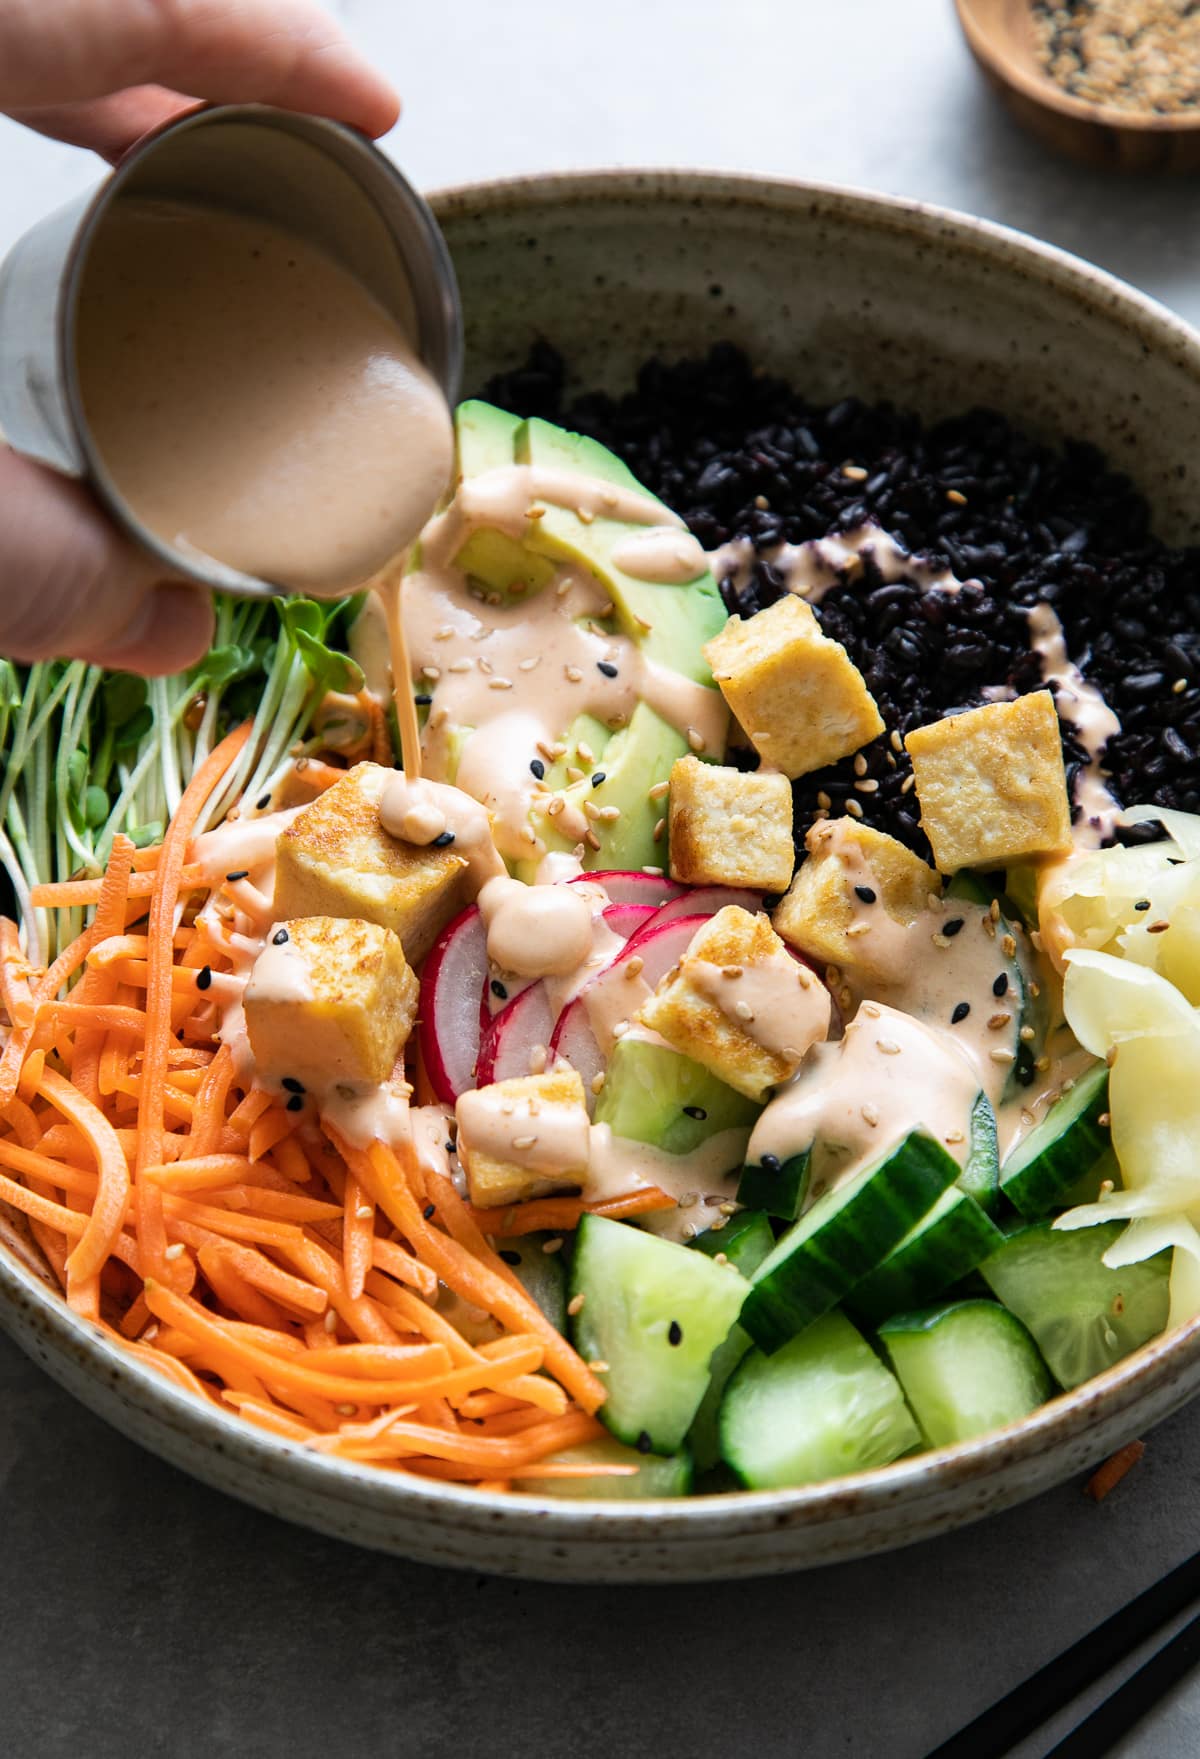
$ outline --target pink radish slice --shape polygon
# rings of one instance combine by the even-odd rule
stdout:
[[[602,887],[613,904],[648,904],[657,908],[680,893],[682,888],[665,876],[649,875],[638,870],[609,870],[584,873],[566,883],[574,885],[597,885]]]
[[[426,961],[421,983],[419,1043],[423,1065],[439,1101],[452,1106],[458,1094],[472,1087],[481,1034],[480,999],[488,977],[486,935],[477,906],[469,906],[442,931]]]
[[[656,921],[665,922],[677,917],[699,915],[710,916],[726,906],[738,906],[752,913],[762,909],[762,894],[751,890],[714,886],[685,889],[665,903],[656,914]]]
[[[479,1047],[476,1072],[476,1085],[480,1087],[516,1076],[528,1076],[531,1072],[531,1059],[536,1046],[548,1049],[554,1025],[554,1021],[544,983],[536,982],[522,991],[491,1022]]]
[[[560,1016],[551,1039],[550,1048],[552,1061],[556,1058],[564,1059],[581,1075],[590,1111],[592,1104],[591,1084],[595,1077],[605,1069],[605,1059],[591,1026],[582,994],[570,1003]]]
[[[627,940],[647,924],[651,918],[659,913],[655,906],[643,904],[614,904],[603,911],[603,923],[614,933]]]
[[[491,1020],[505,1009],[507,1005],[533,983],[536,979],[505,974],[501,977],[489,967],[481,1000],[482,1029],[486,1032]]]
[[[649,928],[631,939],[621,951],[564,1010],[557,1023],[550,1041],[551,1056],[564,1058],[578,1071],[589,1089],[592,1080],[605,1066],[605,1057],[591,1027],[586,1000],[589,988],[601,981],[621,981],[612,976],[637,952],[642,959],[641,978],[652,989],[682,956],[694,934],[710,918],[704,917],[676,918],[657,929]]]

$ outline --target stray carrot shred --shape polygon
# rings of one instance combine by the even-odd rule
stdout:
[[[1103,1501],[1142,1458],[1146,1450],[1146,1444],[1140,1440],[1134,1440],[1120,1448],[1095,1471],[1085,1484],[1084,1493],[1096,1503]]]

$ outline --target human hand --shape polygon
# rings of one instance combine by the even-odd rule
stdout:
[[[334,21],[311,0],[0,0],[0,111],[41,132],[117,159],[138,137],[201,100],[265,103],[325,115],[377,136],[391,128],[400,108],[394,91],[351,46]],[[176,671],[198,659],[212,642],[212,611],[207,592],[164,576],[162,566],[136,548],[106,520],[87,490],[0,446],[0,653],[24,661],[67,655],[107,666],[155,674]]]

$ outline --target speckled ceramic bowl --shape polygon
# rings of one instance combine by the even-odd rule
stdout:
[[[1163,309],[1083,263],[994,226],[894,200],[781,182],[707,175],[627,172],[518,181],[446,193],[436,204],[457,264],[468,322],[468,386],[519,360],[538,334],[563,347],[581,384],[619,386],[650,352],[697,352],[721,337],[741,342],[761,366],[786,373],[817,396],[886,395],[934,415],[991,402],[1039,432],[1093,439],[1148,492],[1163,536],[1196,540],[1200,523],[1194,474],[1200,454],[1200,338]],[[823,1486],[674,1502],[597,1504],[486,1495],[319,1458],[189,1399],[66,1310],[19,1234],[4,1226],[0,1251],[0,1324],[69,1391],[138,1442],[212,1485],[302,1524],[414,1559],[533,1577],[611,1581],[708,1579],[784,1571],[901,1546],[1018,1502],[1097,1462],[1200,1391],[1200,1321],[1143,1349],[1114,1369],[998,1434]]]

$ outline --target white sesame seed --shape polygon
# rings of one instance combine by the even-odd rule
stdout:
[[[744,1022],[752,1022],[754,1018],[754,1013],[749,1003],[739,1000],[735,1005],[734,1011],[738,1018]]]
[[[861,752],[855,756],[853,764],[854,772],[857,777],[862,777],[866,775],[867,771],[867,761]]]
[[[455,632],[452,625],[447,624],[440,627],[434,634],[434,639],[439,641],[452,638]]]
[[[625,962],[624,975],[626,980],[632,980],[639,976],[644,966],[644,961],[641,956],[635,955]]]
[[[582,1293],[578,1293],[568,1302],[567,1309],[568,1316],[575,1317],[582,1309],[585,1303],[585,1295]]]
[[[744,973],[744,969],[742,965],[738,964],[730,964],[722,967],[722,975],[729,979],[736,979],[742,977]]]
[[[1187,689],[1187,679],[1182,677],[1173,682],[1172,689],[1174,694],[1181,694]]]
[[[369,1205],[360,1205],[356,1207],[355,1214],[356,1218],[360,1220],[371,1220],[374,1215],[374,1209]]]
[[[519,1151],[524,1151],[534,1146],[538,1139],[536,1134],[528,1134],[512,1138],[512,1146]]]
[[[648,792],[648,799],[652,801],[656,801],[664,797],[669,791],[669,781],[663,781],[654,785]]]
[[[956,489],[950,489],[946,491],[946,500],[950,503],[957,506],[963,506],[967,505],[967,497],[960,491]]]
[[[522,671],[529,671],[535,668],[541,661],[542,656],[540,654],[527,657],[518,662],[518,669]]]
[[[338,1316],[336,1311],[333,1307],[329,1307],[326,1311],[323,1318],[323,1327],[326,1332],[331,1334],[336,1331],[338,1320]]]
[[[998,1063],[1012,1063],[1015,1059],[1015,1053],[1010,1049],[997,1047],[992,1049],[989,1053],[990,1059]]]
[[[1028,1043],[1033,1041],[1036,1035],[1035,1030],[1032,1026],[1025,1025],[1021,1027],[1019,1031],[1019,1036],[1022,1042]]]
[[[698,753],[705,749],[705,741],[701,732],[693,726],[688,726],[686,734],[688,744],[692,751]]]
[[[999,1011],[990,1016],[987,1022],[988,1030],[1001,1030],[1011,1022],[1012,1018],[1011,1012]]]
[[[588,847],[594,852],[598,852],[601,846],[600,839],[593,830],[590,829],[585,833],[584,840]]]
[[[578,683],[582,681],[583,674],[580,668],[572,665],[564,667],[564,674],[567,681],[574,683]]]
[[[556,816],[564,810],[566,802],[561,795],[556,795],[548,804],[546,809],[548,815],[552,817]]]
[[[427,665],[422,668],[421,676],[429,681],[437,681],[440,677],[440,670],[437,666]]]
[[[699,1200],[700,1193],[694,1190],[682,1193],[678,1201],[678,1207],[683,1208],[689,1208],[695,1206]]]
[[[344,1416],[354,1416],[357,1412],[358,1408],[356,1404],[352,1403],[337,1403],[334,1408],[337,1413]]]
[[[845,931],[847,938],[856,938],[867,934],[871,931],[872,925],[869,921],[862,920],[849,925]]]
[[[842,466],[841,474],[844,479],[854,482],[861,482],[867,480],[868,472],[864,467],[852,464]]]
[[[547,1255],[551,1255],[560,1251],[565,1243],[561,1236],[555,1236],[543,1242],[541,1248],[542,1252]]]
[[[847,799],[845,810],[850,816],[861,819],[863,815],[862,807],[855,799]]]
[[[854,785],[856,790],[870,794],[878,791],[879,787],[878,780],[871,778],[867,778],[855,781]]]
[[[613,823],[621,817],[621,809],[613,803],[600,808],[597,816],[600,821],[606,823]]]
[[[466,657],[460,657],[449,663],[447,670],[451,673],[460,674],[472,670],[472,662],[470,658]]]
[[[587,1367],[593,1372],[597,1374],[601,1374],[609,1372],[610,1366],[606,1360],[600,1359],[593,1359],[587,1363]]]
[[[641,870],[643,873],[653,877],[661,877],[664,871],[661,866],[645,865]]]
[[[180,1242],[176,1242],[166,1247],[164,1254],[164,1258],[169,1261],[175,1261],[182,1257],[186,1249],[185,1244]]]
[[[502,677],[493,677],[489,679],[489,688],[493,690],[508,690],[513,688],[512,680]]]
[[[595,755],[591,747],[585,741],[577,741],[576,752],[581,763],[590,767],[595,761]]]
[[[557,597],[564,597],[569,592],[571,584],[569,577],[559,581],[555,590]]]
[[[614,1038],[622,1036],[629,1030],[630,1023],[627,1019],[615,1023],[611,1030]]]
[[[888,1055],[895,1055],[900,1054],[901,1049],[900,1045],[893,1040],[880,1038],[877,1042],[877,1047],[881,1053]]]
[[[864,1104],[861,1108],[861,1114],[864,1120],[870,1127],[874,1127],[878,1125],[880,1115],[877,1108],[871,1104]]]
[[[605,1084],[606,1078],[606,1072],[602,1070],[592,1077],[590,1085],[593,1094],[598,1095],[602,1090]]]
[[[653,840],[656,842],[660,841],[667,825],[665,818],[659,818],[655,824],[653,832]]]
[[[544,1073],[548,1059],[548,1049],[546,1045],[536,1043],[531,1049],[529,1056],[530,1072],[534,1074]]]

